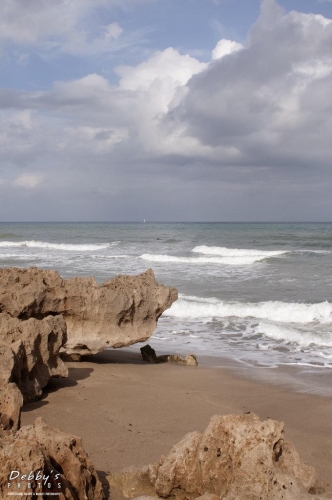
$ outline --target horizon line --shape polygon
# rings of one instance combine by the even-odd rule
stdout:
[[[106,221],[98,220],[92,221],[76,220],[64,221],[32,220],[30,221],[0,221],[0,224],[72,224],[74,223],[79,224],[331,224],[332,220],[330,221],[302,221],[298,220],[294,221],[193,221],[162,221],[154,220],[148,221],[144,220],[126,221]]]

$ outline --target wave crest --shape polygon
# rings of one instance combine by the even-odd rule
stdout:
[[[287,323],[296,323],[303,324],[312,323],[327,324],[332,322],[332,303],[324,302],[315,304],[299,303],[289,303],[278,301],[273,301],[254,303],[228,302],[219,300],[214,298],[208,299],[202,299],[192,296],[186,296],[180,294],[179,298],[164,315],[182,318],[225,318],[230,317],[263,319],[276,322]]]
[[[255,258],[258,260],[260,260],[285,254],[290,252],[285,250],[275,251],[265,251],[253,249],[241,249],[221,247],[201,245],[192,249],[192,252],[207,255],[215,255],[228,258],[235,257],[248,257]]]
[[[264,259],[266,259],[266,256],[262,257],[257,255],[222,256],[212,256],[184,257],[180,257],[168,255],[148,254],[143,254],[139,258],[152,262],[176,263],[193,264],[197,265],[213,264],[239,266],[251,265]]]
[[[112,244],[72,244],[44,242],[36,241],[32,240],[30,241],[26,241],[16,242],[6,241],[0,242],[0,247],[10,248],[13,247],[18,248],[20,247],[25,248],[43,248],[60,250],[65,251],[94,251],[109,248]]]

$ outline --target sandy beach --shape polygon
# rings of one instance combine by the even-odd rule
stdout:
[[[209,366],[206,362],[196,368],[172,364],[153,365],[143,362],[138,347],[136,352],[126,349],[105,351],[79,363],[68,363],[69,379],[51,379],[41,400],[25,405],[22,412],[22,425],[32,424],[37,416],[42,416],[49,425],[57,427],[64,431],[81,437],[85,448],[102,479],[110,472],[114,472],[130,466],[142,466],[156,461],[187,433],[194,430],[204,431],[212,415],[249,412],[254,412],[262,419],[269,418],[284,421],[286,425],[286,439],[293,442],[304,462],[314,466],[321,479],[327,482],[331,481],[332,459],[332,398],[304,393],[296,393],[283,387],[242,378],[232,370]]]

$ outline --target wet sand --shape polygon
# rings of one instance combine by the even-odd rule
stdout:
[[[52,379],[47,387],[41,400],[24,406],[22,414],[22,425],[32,424],[37,416],[42,416],[48,424],[57,427],[66,432],[80,436],[84,446],[101,477],[128,466],[142,466],[156,461],[187,433],[194,430],[203,431],[214,414],[254,412],[262,419],[270,418],[284,421],[286,425],[285,437],[294,443],[303,461],[314,466],[321,479],[332,483],[332,398],[304,393],[296,393],[286,388],[243,378],[229,369],[212,367],[205,361],[202,366],[192,367],[170,364],[153,365],[143,362],[137,347],[137,352],[125,349],[105,351],[80,363],[68,363],[69,379]]]

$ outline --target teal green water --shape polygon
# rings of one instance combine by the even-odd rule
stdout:
[[[151,267],[161,283],[177,287],[181,297],[160,320],[153,340],[159,348],[181,352],[191,350],[196,352],[234,359],[253,366],[293,365],[326,368],[332,368],[332,224],[286,224],[148,223],[144,224],[82,223],[2,223],[0,227],[0,265],[24,267],[33,265],[46,269],[55,269],[64,277],[94,275],[99,283],[118,274],[137,274]]]

